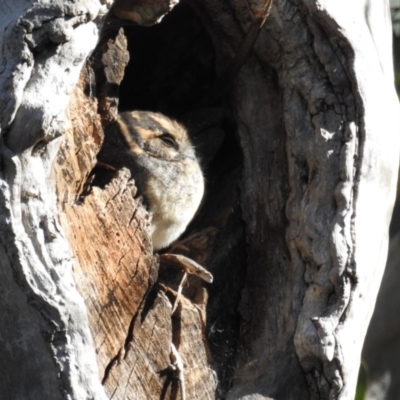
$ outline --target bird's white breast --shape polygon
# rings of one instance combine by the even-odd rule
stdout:
[[[150,206],[152,213],[152,236],[154,249],[157,250],[166,247],[180,236],[184,231],[196,212],[201,202],[204,192],[204,179],[199,164],[195,161],[190,161],[190,165],[186,164],[179,179],[171,180],[165,179],[161,181],[156,177],[151,177],[148,188],[149,192],[147,197],[152,199]]]

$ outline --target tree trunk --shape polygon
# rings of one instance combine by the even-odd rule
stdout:
[[[400,298],[397,288],[400,283],[399,252],[400,248],[400,186],[398,180],[396,200],[389,231],[390,242],[387,263],[373,314],[364,343],[362,355],[363,362],[359,380],[365,387],[365,400],[397,400],[400,396],[400,365],[398,361],[400,354],[400,337],[398,333],[400,329],[400,320],[392,317],[397,314]],[[400,45],[398,11],[396,7],[397,1],[390,1],[393,27],[393,48],[395,79],[396,90],[399,96],[400,84],[399,78],[400,64]]]
[[[399,232],[391,239],[389,249],[388,260],[378,297],[375,310],[368,331],[364,345],[363,352],[367,388],[366,393],[366,400],[395,400],[399,398],[400,392],[400,369],[398,361],[398,355],[400,354],[399,331],[399,320],[392,316],[397,315],[399,302],[398,285],[400,280],[399,273],[399,266],[400,234]]]
[[[83,0],[50,3],[21,0],[5,0],[0,3],[0,123],[1,133],[0,220],[1,350],[0,391],[5,399],[134,399],[353,399],[362,345],[376,298],[387,254],[389,224],[396,188],[398,157],[398,105],[393,82],[390,18],[387,2],[364,0],[350,4],[343,1],[326,3],[313,0],[276,0],[270,9],[270,2],[206,0],[177,1]],[[137,109],[157,110],[187,123],[204,164],[208,190],[198,214],[174,249],[208,268],[215,277],[210,285],[193,276],[178,295],[183,272],[164,255],[154,254],[148,230],[149,217],[129,172],[122,168],[98,184],[101,174],[95,162],[108,126],[118,111]]]

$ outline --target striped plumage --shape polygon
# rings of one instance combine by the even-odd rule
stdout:
[[[152,236],[154,249],[158,250],[167,246],[181,235],[193,217],[199,206],[204,192],[204,182],[202,172],[192,144],[185,128],[177,122],[159,113],[140,111],[120,113],[116,121],[106,133],[103,146],[98,156],[98,160],[117,169],[127,167],[131,171],[140,195],[142,195],[151,215]]]

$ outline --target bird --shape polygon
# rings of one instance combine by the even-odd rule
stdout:
[[[139,195],[141,195],[150,215],[150,226],[154,252],[167,247],[183,233],[199,207],[204,194],[204,178],[199,159],[186,128],[177,121],[157,112],[135,110],[122,112],[118,114],[115,120],[105,132],[105,138],[101,149],[97,157],[98,163],[117,169],[125,167],[129,169],[136,185]]]

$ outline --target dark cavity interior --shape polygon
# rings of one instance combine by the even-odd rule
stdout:
[[[206,181],[206,194],[199,211],[182,238],[194,233],[211,231],[209,244],[206,249],[207,268],[214,274],[214,283],[209,287],[208,318],[208,342],[212,355],[213,368],[217,371],[219,380],[218,393],[222,397],[231,386],[239,340],[240,315],[238,311],[241,291],[245,281],[246,248],[239,189],[242,172],[242,153],[236,134],[235,116],[232,105],[231,88],[224,88],[220,96],[215,96],[215,89],[221,82],[216,72],[216,54],[212,40],[195,11],[187,4],[181,2],[155,27],[142,27],[121,23],[127,36],[130,59],[121,84],[119,98],[119,111],[142,110],[161,112],[184,123],[187,127],[201,159]]]
[[[128,47],[130,58],[120,90],[120,111],[137,109],[157,111],[176,118],[181,117],[199,105],[208,90],[216,78],[215,69],[215,57],[213,45],[200,20],[192,9],[188,5],[182,4],[174,8],[172,12],[165,16],[161,23],[152,27],[128,26],[123,27],[128,39]]]

